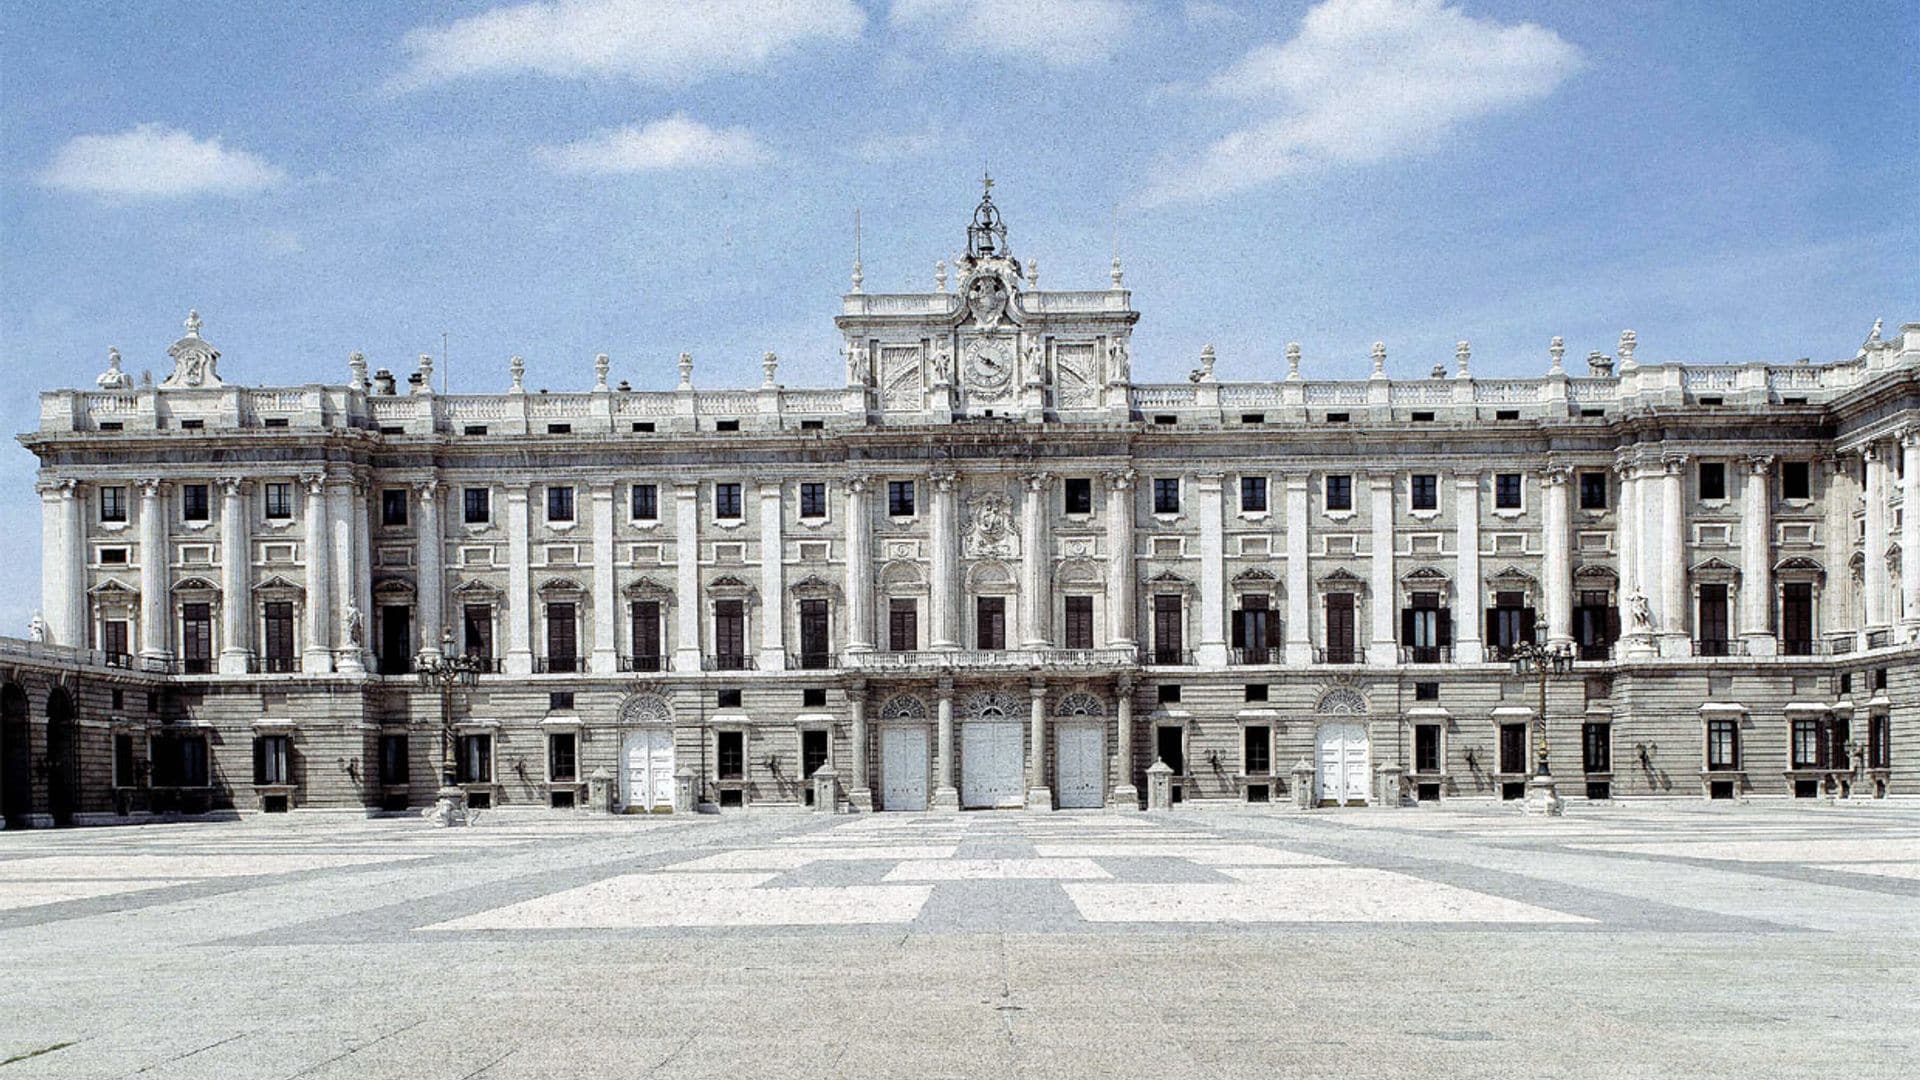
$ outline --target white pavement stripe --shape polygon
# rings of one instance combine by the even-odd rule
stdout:
[[[771,874],[660,874],[623,875],[531,900],[424,927],[428,931],[891,924],[911,922],[931,895],[931,885],[875,885],[834,887],[754,888],[775,876]]]
[[[1090,860],[1084,859],[957,859],[938,861],[903,861],[885,876],[884,881],[1040,880],[1088,880],[1109,879],[1112,875]]]
[[[1590,919],[1388,871],[1338,867],[1287,869],[1246,869],[1227,872],[1242,881],[1232,885],[1068,883],[1062,886],[1085,919],[1091,922],[1207,923],[1375,922],[1398,923],[1590,923]]]

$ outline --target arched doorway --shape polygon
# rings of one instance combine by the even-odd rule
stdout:
[[[65,688],[56,687],[49,693],[47,704],[48,809],[56,827],[71,826],[79,802],[79,785],[76,722],[72,697]]]
[[[0,687],[0,812],[8,828],[24,828],[29,825],[32,804],[30,731],[28,724],[28,697],[18,684],[8,683]]]
[[[1327,692],[1318,703],[1315,753],[1317,800],[1321,805],[1363,805],[1369,801],[1370,751],[1367,727],[1368,704],[1363,694],[1349,687],[1339,687]]]

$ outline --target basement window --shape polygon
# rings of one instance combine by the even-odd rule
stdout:
[[[1411,415],[1412,422],[1434,422],[1436,414],[1432,411],[1414,411]]]
[[[1264,413],[1243,413],[1240,418],[1242,424],[1254,425],[1263,424],[1266,418]]]
[[[1496,410],[1495,420],[1499,421],[1516,421],[1521,418],[1519,410]]]
[[[206,422],[202,419],[186,419],[181,421],[180,425],[182,430],[203,430]]]
[[[716,708],[742,708],[742,690],[735,688],[731,689],[721,689],[716,691]]]
[[[1162,684],[1157,687],[1157,700],[1161,703],[1179,703],[1181,699],[1181,687],[1176,684]]]
[[[469,436],[483,436],[488,434],[489,430],[488,425],[465,425],[463,429],[463,434]]]
[[[813,431],[824,430],[824,421],[820,420],[802,420],[799,425],[800,430],[807,431],[811,430]]]
[[[98,423],[98,430],[104,432],[125,430],[123,422],[111,421]]]
[[[1606,412],[1602,409],[1592,408],[1583,408],[1580,412],[1580,416],[1584,418],[1603,418]]]
[[[1269,684],[1245,684],[1244,689],[1244,701],[1249,702],[1267,702],[1269,698]]]
[[[285,428],[289,427],[289,420],[285,417],[269,417],[263,419],[263,426],[266,428]]]
[[[1719,406],[1724,405],[1724,397],[1720,396],[1703,396],[1698,399],[1698,404],[1702,406]]]
[[[1796,406],[1803,406],[1809,404],[1809,398],[1802,396],[1796,396],[1794,397],[1784,397],[1781,402],[1783,405]]]
[[[802,708],[820,708],[826,706],[826,697],[827,693],[824,688],[803,688],[802,695]]]
[[[399,426],[381,426],[378,432],[382,435],[404,435],[404,427]]]
[[[633,433],[652,433],[656,431],[656,426],[654,422],[646,421],[632,422],[631,429]]]
[[[1330,412],[1326,414],[1326,422],[1331,423],[1346,423],[1350,421],[1350,414],[1347,412]]]
[[[721,432],[738,432],[740,429],[740,421],[736,419],[729,419],[716,421],[715,430]]]
[[[573,431],[570,423],[551,423],[547,425],[547,434],[569,434]]]
[[[1176,425],[1178,421],[1177,415],[1169,414],[1156,414],[1153,420],[1153,424],[1171,426]]]

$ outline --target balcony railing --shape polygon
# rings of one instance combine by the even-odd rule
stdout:
[[[619,670],[623,672],[640,673],[662,672],[668,670],[668,658],[663,655],[621,655],[619,659]]]
[[[1581,661],[1607,661],[1613,659],[1613,643],[1582,643],[1575,646],[1575,659]]]
[[[549,656],[534,658],[533,665],[535,674],[579,673],[583,668],[581,658],[576,656]]]
[[[1230,650],[1230,662],[1234,665],[1268,665],[1281,663],[1283,650],[1276,646],[1259,646],[1257,647],[1237,647]]]
[[[278,674],[295,673],[302,671],[300,658],[295,656],[256,656],[249,659],[249,670],[258,673]]]
[[[1363,647],[1352,645],[1317,647],[1315,651],[1315,663],[1340,665],[1363,664],[1366,660],[1366,652]]]
[[[1009,650],[929,650],[844,653],[837,660],[846,670],[870,672],[926,672],[956,670],[991,671],[1071,670],[1078,671],[1108,671],[1132,667],[1135,653],[1127,649],[1013,649]]]
[[[753,657],[745,654],[715,654],[702,657],[702,670],[713,671],[731,671],[754,670],[756,665]]]
[[[134,668],[135,657],[131,654],[118,652],[106,652],[102,654],[103,663],[107,666],[126,669]]]
[[[1826,643],[1807,639],[1782,639],[1781,644],[1782,655],[1797,656],[1818,655],[1827,651]]]
[[[1422,664],[1450,663],[1452,659],[1452,646],[1402,646],[1400,650],[1401,663]]]
[[[1746,654],[1745,641],[1728,639],[1703,639],[1693,640],[1693,655],[1697,657],[1717,657],[1742,656]]]
[[[212,658],[200,657],[188,657],[178,660],[179,671],[183,674],[193,675],[198,674],[211,674],[215,668]]]
[[[827,670],[837,666],[837,659],[833,653],[826,651],[803,651],[788,655],[788,665],[792,668],[806,670]]]
[[[1148,646],[1141,649],[1139,655],[1140,663],[1157,666],[1191,666],[1193,662],[1193,652],[1186,650],[1166,647]]]
[[[1856,647],[1855,635],[1847,634],[1831,638],[1829,642],[1830,650],[1833,655],[1843,655],[1853,653]]]
[[[1893,644],[1891,631],[1886,629],[1868,630],[1866,636],[1866,647],[1870,649],[1885,648]]]

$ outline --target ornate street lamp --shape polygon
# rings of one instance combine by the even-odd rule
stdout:
[[[1563,805],[1551,774],[1548,737],[1547,689],[1549,677],[1567,674],[1573,667],[1573,652],[1565,646],[1544,646],[1534,642],[1521,642],[1508,653],[1515,678],[1535,677],[1538,688],[1535,755],[1536,771],[1528,786],[1527,808],[1529,812],[1557,816],[1562,812]]]
[[[453,638],[451,627],[443,630],[440,655],[434,658],[422,658],[415,668],[421,684],[436,688],[439,692],[441,717],[441,784],[434,807],[424,815],[435,824],[449,826],[466,824],[467,819],[466,794],[457,781],[457,770],[454,753],[453,696],[455,688],[470,688],[476,684],[478,676],[487,665],[482,657],[452,654]]]

